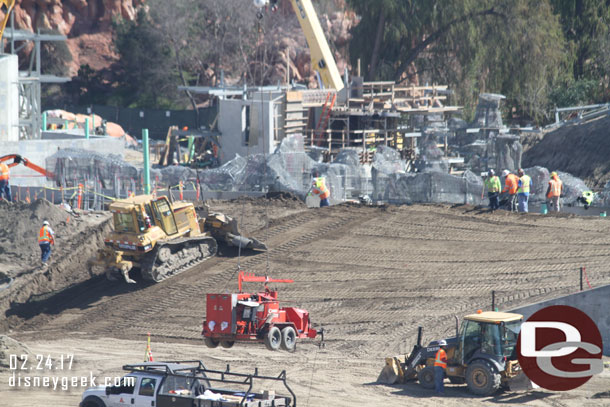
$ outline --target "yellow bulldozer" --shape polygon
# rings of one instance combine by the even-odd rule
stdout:
[[[516,347],[523,316],[519,314],[489,311],[464,316],[459,332],[456,325],[456,337],[445,339],[447,343],[446,353],[448,361],[445,376],[454,384],[465,384],[473,394],[485,396],[494,393],[503,385],[513,390],[520,390],[533,387],[531,383],[522,371],[517,358]],[[384,384],[402,383],[417,379],[424,388],[434,389],[434,371],[433,367],[436,353],[440,347],[438,340],[430,342],[427,346],[421,346],[422,329],[420,326],[417,343],[411,353],[402,357],[386,357],[386,364],[377,380]]]
[[[151,282],[159,282],[190,268],[215,255],[217,251],[217,241],[230,246],[263,251],[267,249],[266,245],[253,238],[248,238],[240,235],[235,220],[221,213],[211,212],[205,203],[200,212],[203,216],[199,215],[193,203],[181,201],[172,203],[164,196],[155,199],[152,195],[141,195],[115,201],[108,206],[112,213],[114,230],[104,240],[105,245],[89,263],[91,274],[105,273],[108,279],[115,280],[121,275],[127,283],[136,283],[130,276],[130,270],[139,270],[142,279]]]

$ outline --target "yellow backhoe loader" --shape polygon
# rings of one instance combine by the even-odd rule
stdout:
[[[450,382],[456,384],[466,383],[469,390],[476,395],[489,395],[495,392],[502,386],[506,386],[513,390],[521,390],[525,388],[531,388],[532,384],[522,371],[517,358],[516,350],[517,340],[523,318],[521,314],[487,311],[465,316],[460,328],[455,337],[446,339],[447,345],[446,351],[448,360],[446,375]],[[440,347],[437,341],[433,341],[427,346],[421,346],[422,327],[419,327],[418,342],[411,353],[402,357],[386,357],[386,363],[377,381],[386,384],[401,383],[417,379],[424,388],[434,388],[434,373],[433,366],[436,353]]]

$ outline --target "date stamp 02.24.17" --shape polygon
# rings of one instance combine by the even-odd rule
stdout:
[[[111,386],[121,378],[103,377],[99,379],[91,372],[87,375],[75,375],[73,371],[74,363],[74,354],[62,354],[53,356],[40,354],[32,355],[25,355],[11,354],[9,357],[9,369],[8,386],[12,389],[22,389],[43,388],[67,391],[72,388],[81,387],[79,388],[94,387],[99,383],[106,386]]]

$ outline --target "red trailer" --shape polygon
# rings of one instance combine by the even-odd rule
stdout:
[[[203,322],[203,329],[202,333],[206,346],[213,348],[220,345],[226,348],[232,347],[235,342],[264,342],[268,349],[273,350],[284,349],[290,351],[295,349],[297,338],[315,338],[319,331],[311,328],[308,311],[293,307],[280,307],[277,292],[269,289],[267,284],[272,282],[287,283],[292,283],[294,280],[273,279],[239,271],[239,293],[233,294],[207,294],[206,313],[206,318]],[[264,291],[255,294],[243,293],[242,288],[242,282],[264,282]]]

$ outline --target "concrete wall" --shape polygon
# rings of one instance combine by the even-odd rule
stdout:
[[[537,311],[545,307],[553,305],[566,305],[574,307],[586,313],[597,325],[602,337],[604,347],[603,354],[610,357],[610,285],[605,286],[550,300],[518,308],[510,311],[524,315],[524,320]]]
[[[124,148],[124,141],[110,137],[85,139],[81,137],[67,136],[71,138],[64,139],[42,140],[4,141],[0,143],[0,156],[11,154],[18,154],[39,166],[45,168],[46,164],[46,158],[52,155],[59,149],[64,149],[68,148],[88,150],[103,154],[115,154],[123,156]],[[54,183],[47,180],[36,172],[22,165],[11,167],[10,186],[27,186],[31,187],[54,186]]]
[[[279,106],[273,102],[274,93],[259,94],[254,95],[253,99],[249,100],[235,99],[225,99],[219,101],[219,109],[218,128],[221,134],[221,145],[220,160],[222,165],[234,158],[238,154],[243,157],[252,154],[268,154],[274,152],[276,145],[274,138],[274,117]],[[246,143],[246,129],[249,120],[249,143]]]
[[[12,55],[0,54],[0,141],[15,141],[19,140],[19,112],[18,107],[19,99],[18,76],[18,59],[17,55]]]

